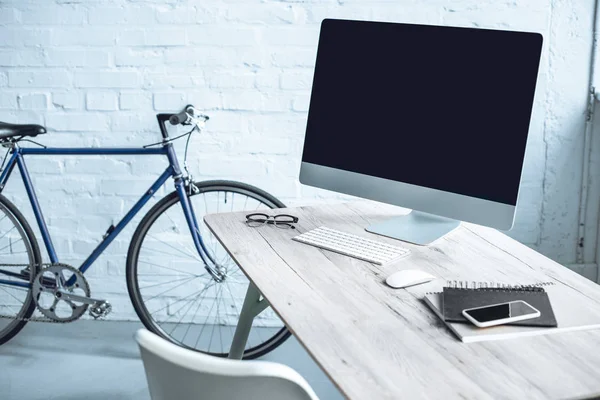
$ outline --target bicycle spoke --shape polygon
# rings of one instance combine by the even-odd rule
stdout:
[[[248,280],[247,279],[238,281],[239,280],[233,280],[229,278],[228,281],[233,284],[248,284]]]
[[[167,267],[162,265],[157,264],[142,260],[139,260],[139,262],[140,262],[154,266],[165,269],[170,270],[181,273],[194,276],[199,276],[199,275],[184,271],[172,268]]]
[[[217,253],[216,255],[217,251],[217,247],[218,243],[217,240],[213,240],[213,256],[216,260]]]
[[[158,241],[182,254],[197,260],[200,261],[202,261],[198,258],[194,257],[194,256],[179,249],[161,240],[156,237],[149,235],[152,238]]]
[[[233,272],[235,273],[228,274],[228,278],[229,282],[234,283],[242,283],[247,282],[248,279],[244,273],[240,272],[241,270],[238,269]],[[232,279],[232,278],[236,278],[236,279]],[[237,279],[238,277],[240,280]]]
[[[175,275],[171,274],[148,274],[138,273],[137,276],[145,276],[160,277],[164,277],[166,276],[171,277]],[[200,277],[205,276],[205,274],[201,274],[203,275],[195,275],[193,276]],[[187,274],[190,275],[194,275],[192,274]]]
[[[0,247],[0,251],[6,249],[6,248],[11,246],[20,241],[22,241],[22,238],[18,238],[20,239],[15,242],[10,243],[5,246],[1,248]],[[11,254],[13,253],[8,253]]]
[[[196,254],[194,253],[198,250],[192,249],[184,243],[181,243],[182,246],[188,251],[192,254]],[[175,226],[176,224],[167,211],[165,214],[171,221]]]
[[[3,287],[0,286],[0,290],[1,289],[20,303],[23,301],[23,300],[16,297],[11,293]]]
[[[5,255],[23,254],[28,253],[27,251],[22,251],[20,252],[14,252],[4,253],[0,253],[0,256]]]
[[[188,304],[191,302],[193,303],[195,300],[196,299],[191,299],[193,300],[188,301],[175,312],[167,317],[163,322],[163,324],[165,324],[175,315]],[[171,306],[178,302],[175,302],[170,304]],[[188,298],[194,295],[192,294],[193,295],[187,296]]]
[[[16,225],[13,225],[13,226],[10,230],[6,232],[1,236],[0,235],[0,239],[4,238],[5,236],[13,230],[16,229]]]
[[[177,222],[176,224],[175,222],[169,214],[169,211],[171,210],[166,210],[164,214],[166,215],[173,224],[175,226],[177,226]]]
[[[215,321],[213,324],[212,328],[211,335],[208,347],[209,351],[210,351],[212,344],[212,342],[214,334],[214,330],[216,325],[216,321],[218,317],[218,311],[219,307],[217,302],[217,309],[215,317]],[[216,302],[213,302],[213,307],[215,303]]]
[[[147,288],[159,286],[164,285],[169,283],[178,282],[182,280],[188,280],[192,278],[182,278],[166,282],[163,282],[145,286],[141,287],[138,288],[141,289],[147,289]]]
[[[217,321],[215,321],[215,325],[219,326],[218,327],[219,339],[221,347],[221,352],[224,352],[223,347],[223,345],[222,334],[218,317],[220,314],[220,304],[221,296],[223,289],[223,285],[221,285],[220,288],[217,300]]]
[[[242,273],[240,268],[239,268],[235,270],[234,270],[230,276],[232,277],[243,276],[245,277],[246,276]]]
[[[186,283],[190,282],[198,278],[199,277],[191,277],[193,278],[189,278],[184,282],[183,282],[176,286],[158,294],[145,301],[150,301],[155,298],[164,294],[176,288],[181,286]]]
[[[175,331],[175,329],[179,326],[182,321],[184,317],[192,308],[198,299],[200,299],[200,296],[197,296],[191,304],[186,313],[185,312],[177,323],[172,330],[170,334]],[[188,328],[193,324],[193,320],[188,323]],[[183,339],[181,341],[183,344]],[[199,305],[201,303],[200,301]]]
[[[202,323],[202,328],[199,335],[197,339],[194,347],[197,347],[198,342],[205,328],[211,313],[214,307],[214,301],[211,307],[203,324]]]
[[[173,328],[169,333],[170,336],[173,332],[181,322],[186,314],[187,313],[183,313],[179,320],[175,325]],[[189,301],[190,307],[189,305],[188,311],[193,307],[194,303],[198,300],[199,296],[198,294],[190,303]],[[180,307],[177,311],[172,314],[175,315],[181,310],[185,307],[185,303],[184,306]],[[169,316],[165,322],[169,320],[170,318]]]
[[[231,326],[227,324],[227,307],[224,300],[223,299],[223,291],[224,285],[221,285],[221,293],[219,294],[219,298],[223,303],[223,307],[225,310],[225,320],[223,324],[223,326],[229,326],[229,329],[231,329]],[[223,348],[223,334],[222,336],[223,331],[219,325],[219,337],[221,341],[221,352],[226,352]]]
[[[220,264],[222,266],[236,266],[237,268],[237,265],[229,253],[225,250],[224,251],[224,255]],[[227,263],[224,262],[228,260],[226,259],[229,259],[229,262]]]
[[[240,313],[238,309],[230,287],[228,282],[226,280],[225,283],[225,287],[228,291],[230,295],[230,297],[232,301],[233,306],[235,310],[238,321],[239,321]],[[234,336],[234,332],[231,326],[230,325],[230,330],[232,334],[232,339]]]
[[[24,288],[20,286],[6,285],[5,283],[4,285],[0,285],[0,288],[5,288],[5,289],[9,288],[12,290],[20,291],[25,293],[29,292],[29,288]]]
[[[145,247],[144,250],[148,250],[163,254],[168,255],[172,257],[179,258],[181,258],[181,256],[179,255],[164,251],[148,247]],[[186,255],[187,257],[187,254],[183,254]],[[188,258],[190,258],[189,255]]]
[[[178,302],[183,301],[194,295],[196,293],[193,293],[189,295],[177,300],[177,301],[168,304],[163,307],[152,312],[150,312],[150,315],[152,315],[167,308],[168,307],[178,303]]]
[[[239,319],[239,317],[241,314],[238,308],[237,307],[231,288],[228,281],[225,281],[225,286],[227,289],[230,295],[231,300],[237,315]]]
[[[199,309],[200,309],[201,303],[199,303],[192,317],[192,321],[194,320],[196,316]],[[187,335],[191,326],[191,324],[189,324],[187,329],[182,340],[183,343],[183,341]],[[199,294],[200,295],[204,293],[208,287],[207,285]]]

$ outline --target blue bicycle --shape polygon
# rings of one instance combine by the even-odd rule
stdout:
[[[0,192],[4,189],[16,165],[19,170],[50,261],[43,264],[37,240],[28,222],[14,204],[0,194],[0,345],[12,338],[30,321],[66,323],[77,320],[87,311],[95,318],[105,317],[112,309],[107,299],[94,298],[84,274],[108,246],[169,178],[174,180],[175,190],[156,203],[140,222],[131,240],[126,261],[126,277],[128,292],[137,314],[144,325],[153,332],[183,347],[222,357],[227,356],[249,281],[202,222],[203,215],[216,212],[256,210],[285,207],[282,202],[264,191],[244,183],[220,180],[216,181],[193,182],[187,168],[181,169],[173,144],[174,140],[187,137],[185,152],[186,157],[191,134],[201,131],[208,118],[190,105],[178,114],[157,114],[162,141],[140,148],[49,148],[29,139],[46,133],[46,129],[38,125],[17,125],[0,122],[0,144],[8,150],[0,171]],[[169,160],[167,168],[116,225],[111,225],[98,245],[78,268],[60,263],[40,207],[24,158],[31,155],[163,155]],[[274,349],[289,337],[289,332],[271,309],[267,309],[255,320],[244,354],[244,359],[256,358]],[[190,132],[171,138],[168,133],[166,121],[173,125],[191,126]],[[24,141],[35,143],[40,147],[22,147],[18,144]]]

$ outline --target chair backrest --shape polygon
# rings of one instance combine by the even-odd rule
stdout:
[[[284,365],[272,362],[231,360],[207,355],[183,348],[165,340],[147,330],[141,329],[136,334],[135,338],[139,345],[152,400],[233,400],[237,399],[252,400],[276,399],[297,400],[319,400],[307,382],[294,370]]]

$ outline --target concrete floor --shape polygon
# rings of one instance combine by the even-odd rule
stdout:
[[[138,322],[77,321],[71,324],[30,323],[14,338],[0,348],[0,400],[81,400],[149,400],[144,370],[133,335],[136,330],[142,327]],[[295,339],[290,337],[283,345],[261,359],[287,364],[300,373],[311,385],[320,398],[337,400],[344,398]]]

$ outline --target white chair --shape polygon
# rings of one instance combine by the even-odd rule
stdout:
[[[185,349],[171,343],[142,328],[136,334],[135,338],[139,345],[152,400],[233,400],[237,399],[252,400],[282,399],[291,400],[319,400],[309,385],[296,371],[282,364],[263,361],[249,361],[233,360],[215,357]]]

